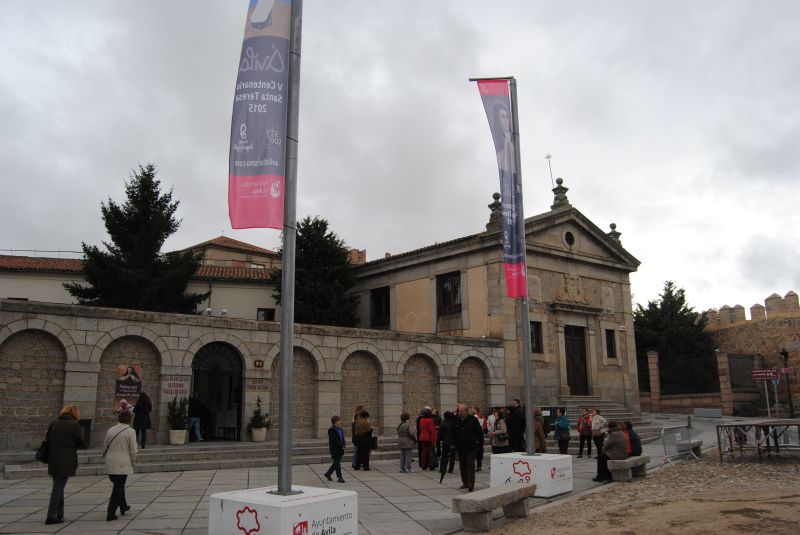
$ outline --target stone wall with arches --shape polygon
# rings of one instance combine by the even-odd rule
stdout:
[[[271,437],[277,437],[280,342],[280,327],[278,323],[202,316],[169,314],[68,305],[0,300],[0,415],[5,423],[11,406],[21,400],[17,418],[26,420],[31,431],[25,439],[18,425],[0,437],[0,449],[24,442],[23,448],[37,444],[61,404],[77,403],[84,418],[92,419],[95,439],[112,423],[113,369],[123,363],[143,365],[143,388],[152,397],[155,415],[149,442],[167,442],[166,405],[173,397],[192,394],[193,360],[203,347],[218,341],[232,347],[242,357],[242,409],[239,423],[240,436],[246,440],[246,426],[259,398],[273,422]],[[378,434],[393,434],[403,409],[416,413],[422,405],[453,407],[468,390],[488,405],[506,403],[504,349],[502,340],[427,335],[374,330],[295,325],[293,424],[296,436],[324,438],[333,413],[350,420],[355,403],[366,405],[377,425]],[[13,396],[36,388],[38,400],[25,400]],[[21,373],[22,361],[29,364],[26,374]],[[478,370],[482,365],[484,382]]]

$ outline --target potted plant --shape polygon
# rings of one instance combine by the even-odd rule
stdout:
[[[168,404],[168,421],[170,429],[170,444],[175,445],[180,445],[186,443],[189,398],[183,397],[179,399],[176,395]]]
[[[257,397],[257,407],[253,412],[250,422],[247,426],[251,433],[252,441],[257,442],[265,441],[267,431],[270,427],[271,421],[268,414],[263,414],[261,410],[261,401],[260,397]]]

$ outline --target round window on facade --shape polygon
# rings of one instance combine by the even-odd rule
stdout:
[[[567,248],[571,250],[577,248],[577,238],[571,231],[567,231],[562,234],[562,238],[563,242]]]

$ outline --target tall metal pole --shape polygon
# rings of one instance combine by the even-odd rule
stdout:
[[[534,454],[534,424],[533,409],[531,357],[531,344],[528,296],[526,291],[526,295],[519,300],[521,311],[521,325],[523,370],[525,389],[525,395],[526,443],[526,452],[529,456]],[[527,287],[527,243],[525,231],[525,226],[521,172],[520,143],[517,100],[516,81],[514,77],[509,78],[511,94],[513,143],[515,148],[516,190],[519,205],[518,224],[518,231],[523,243],[522,253],[523,271]]]
[[[280,400],[278,484],[277,494],[292,494],[292,457],[291,452],[292,434],[291,423],[293,360],[293,342],[296,230],[296,208],[299,110],[302,13],[302,0],[293,0],[291,11],[291,30],[289,48],[289,82],[287,108],[286,178],[285,185],[282,268],[280,355]]]

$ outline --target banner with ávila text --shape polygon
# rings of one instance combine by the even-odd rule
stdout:
[[[283,228],[285,169],[285,144],[287,110],[291,0],[250,0],[238,72],[232,118],[230,146],[228,200],[230,221],[233,228]]]
[[[527,278],[525,272],[525,236],[520,234],[520,219],[522,213],[521,198],[517,176],[515,147],[512,126],[512,114],[511,95],[509,89],[509,79],[477,80],[478,87],[489,123],[496,151],[499,173],[502,210],[502,223],[505,277],[508,296],[514,298],[527,296]]]

